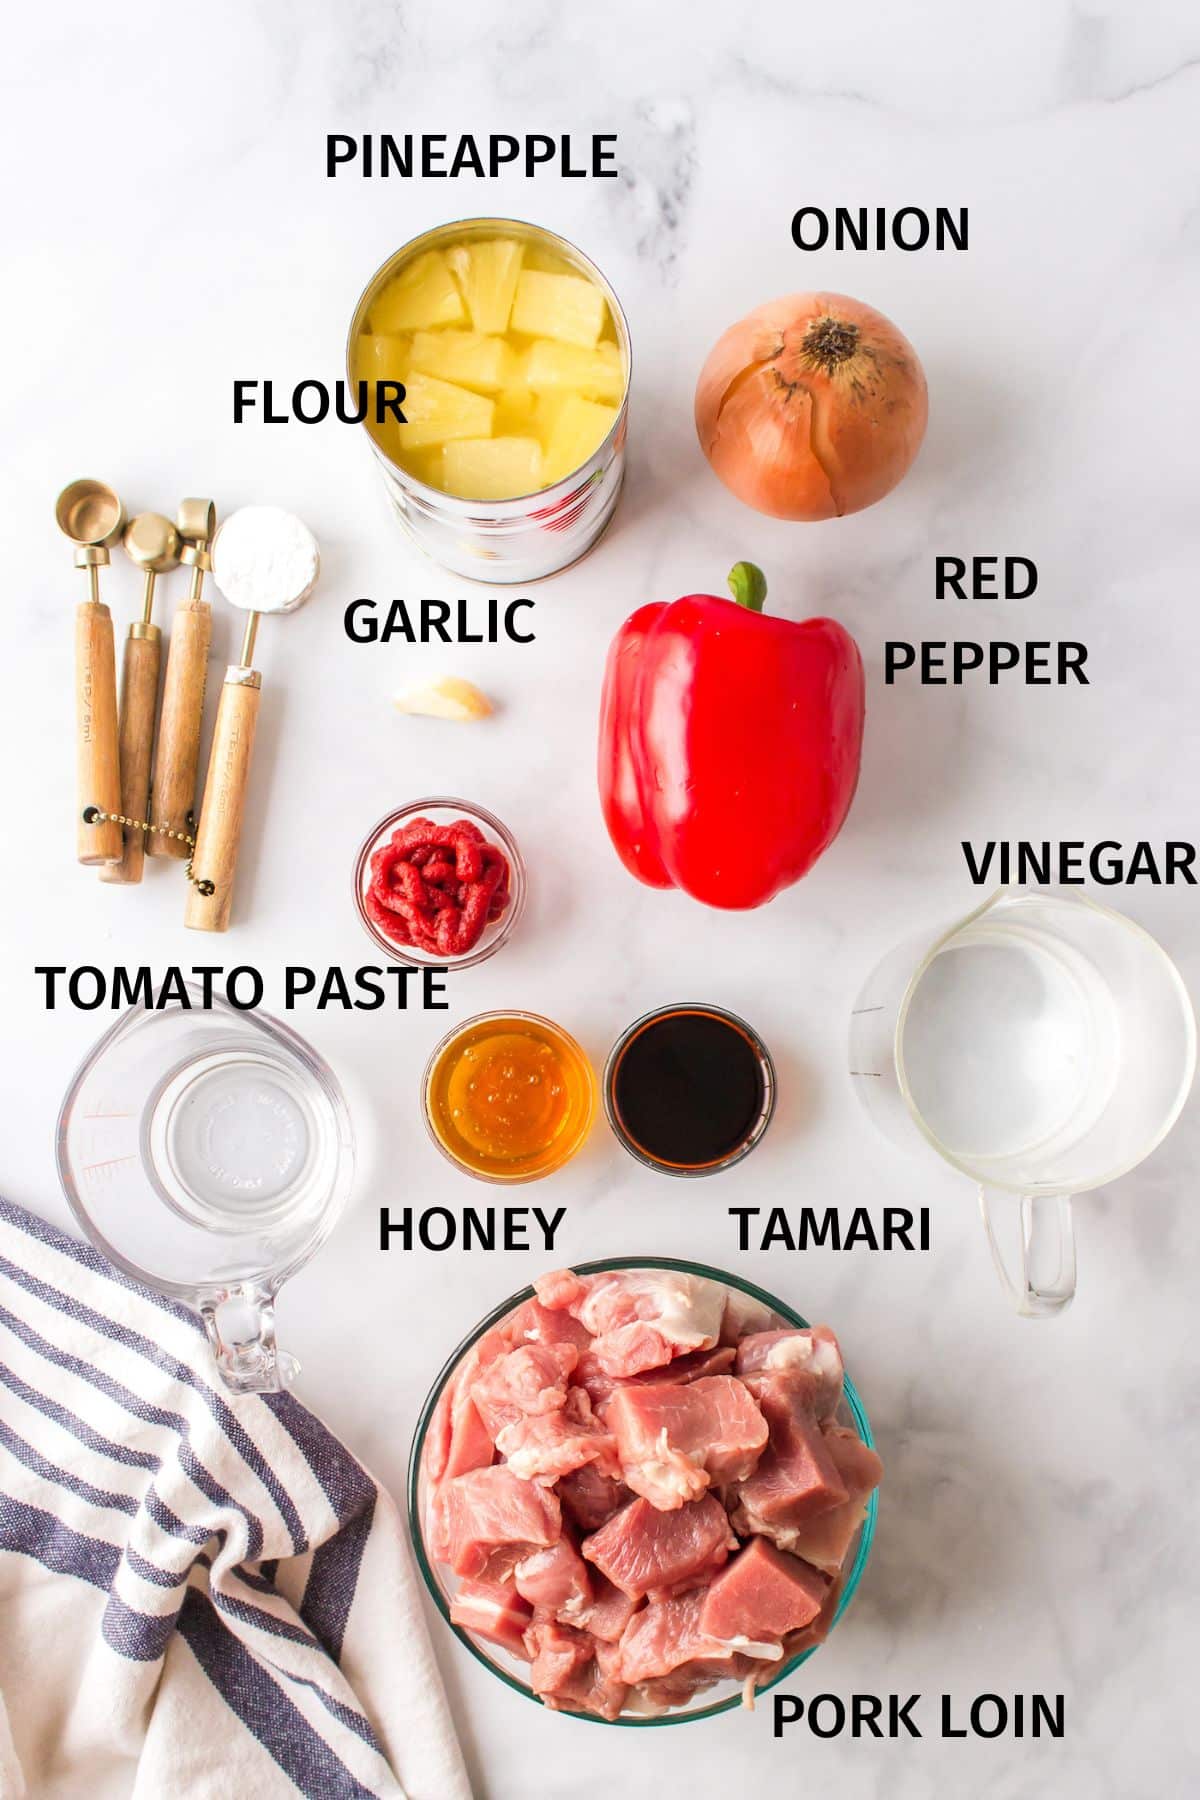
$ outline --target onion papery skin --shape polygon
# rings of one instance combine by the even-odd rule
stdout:
[[[787,295],[757,308],[722,334],[705,363],[696,390],[695,417],[700,444],[716,474],[741,501],[768,516],[795,521],[819,521],[859,511],[886,497],[911,467],[924,437],[928,413],[927,387],[920,361],[908,340],[888,319],[865,304],[847,296],[825,292]]]

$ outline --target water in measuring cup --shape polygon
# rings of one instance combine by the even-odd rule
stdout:
[[[275,1232],[297,1223],[297,1215],[325,1204],[338,1149],[323,1108],[314,1110],[311,1094],[290,1063],[270,1053],[218,1051],[197,1057],[173,1072],[149,1106],[143,1132],[144,1155],[153,1181],[169,1205],[192,1224],[224,1232]]]
[[[965,1162],[1022,1165],[1011,1172],[1037,1180],[1041,1157],[1053,1156],[1081,1139],[1103,1111],[1114,1086],[1118,1053],[1118,1027],[1112,994],[1090,961],[1063,941],[1038,931],[987,920],[962,933],[935,956],[913,994],[904,1031],[904,1061],[913,1102],[931,1132],[945,1149]]]

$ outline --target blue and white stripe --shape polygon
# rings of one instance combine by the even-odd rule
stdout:
[[[95,1793],[94,1770],[121,1769],[137,1793],[188,1796],[408,1796],[408,1800],[469,1800],[469,1790],[423,1622],[408,1550],[393,1502],[329,1432],[290,1395],[233,1396],[221,1389],[199,1320],[182,1306],[139,1288],[84,1245],[0,1200],[0,1794]]]

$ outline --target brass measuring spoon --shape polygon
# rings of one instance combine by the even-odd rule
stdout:
[[[213,568],[210,547],[215,527],[215,505],[210,499],[190,498],[181,501],[175,525],[182,542],[180,561],[191,569],[190,595],[178,605],[172,623],[154,765],[149,820],[158,830],[146,834],[146,855],[186,859],[190,852],[187,839],[195,833],[194,810],[212,618],[211,603],[202,597],[204,575]]]
[[[83,478],[67,485],[57,498],[55,514],[59,528],[75,546],[74,565],[89,572],[89,598],[76,609],[75,646],[77,749],[77,859],[83,865],[117,863],[123,851],[121,827],[109,816],[121,810],[121,796],[114,637],[111,613],[99,596],[98,569],[110,563],[109,548],[120,537],[124,516],[122,503],[113,489],[98,481]]]
[[[125,819],[123,852],[120,861],[101,870],[101,881],[134,885],[143,879],[145,836],[161,656],[161,631],[151,619],[157,576],[177,566],[181,541],[173,523],[161,514],[143,513],[131,520],[124,530],[123,543],[127,556],[144,571],[143,617],[131,624],[125,646],[121,684],[120,717],[121,812]]]
[[[257,506],[242,508],[224,521],[213,543],[214,580],[227,601],[248,614],[239,662],[226,670],[212,743],[185,914],[186,927],[219,932],[228,929],[247,785],[261,692],[261,675],[250,666],[260,615],[294,611],[309,597],[320,570],[317,540],[298,518],[277,507]]]

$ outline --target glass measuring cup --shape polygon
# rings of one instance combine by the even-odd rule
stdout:
[[[295,1359],[275,1347],[274,1304],[278,1288],[323,1244],[345,1204],[353,1173],[353,1134],[342,1092],[332,1072],[298,1035],[268,1016],[237,1011],[221,1001],[204,1010],[200,990],[188,985],[191,1007],[172,1001],[160,1009],[135,1005],[98,1041],[76,1075],[60,1109],[55,1145],[60,1179],[75,1218],[97,1250],[133,1278],[193,1307],[201,1314],[223,1381],[236,1392],[275,1391],[298,1372]]]
[[[999,1277],[1023,1315],[1044,1317],[1060,1311],[1075,1294],[1076,1276],[1071,1196],[1109,1183],[1138,1165],[1164,1138],[1182,1110],[1196,1070],[1196,1028],[1192,1005],[1176,966],[1150,935],[1114,910],[1064,890],[1008,887],[931,940],[923,934],[898,946],[875,969],[854,1005],[850,1033],[850,1070],[867,1110],[890,1138],[909,1146],[915,1130],[949,1163],[978,1183],[984,1224]],[[1006,1195],[1015,1197],[1019,1228],[1019,1274],[1011,1276],[995,1227]]]

